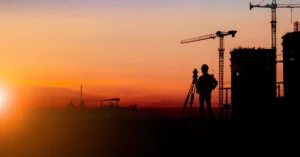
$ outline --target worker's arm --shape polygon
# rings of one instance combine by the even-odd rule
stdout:
[[[199,82],[200,78],[199,78],[196,83],[196,93],[199,94],[200,92],[199,93],[200,85],[200,80]]]
[[[212,74],[213,82],[213,90],[217,87],[218,83],[218,82]]]

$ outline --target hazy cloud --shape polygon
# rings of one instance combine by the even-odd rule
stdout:
[[[186,6],[203,5],[207,4],[208,5],[220,5],[220,3],[234,5],[243,3],[236,0],[229,0],[225,1],[215,0],[4,0],[6,1],[1,1],[0,4],[15,5],[38,5],[42,6],[57,5],[91,5],[108,6],[106,7],[113,6],[143,6],[147,7],[156,6]]]
[[[80,98],[80,91],[72,90],[65,88],[50,87],[44,86],[22,86],[24,87],[20,87],[16,90],[17,92],[18,103],[26,103],[25,106],[60,106],[64,105],[63,106],[68,104],[70,100],[71,100],[75,101],[73,102],[79,104]],[[100,104],[100,100],[101,100],[107,97],[104,96],[87,93],[83,93],[83,98],[86,103],[91,104],[91,105]]]

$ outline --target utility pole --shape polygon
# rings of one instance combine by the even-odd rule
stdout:
[[[85,110],[85,104],[82,98],[82,86],[81,84],[80,97],[80,103],[79,107],[81,111]]]
[[[80,96],[80,102],[82,102],[82,86],[81,84]]]

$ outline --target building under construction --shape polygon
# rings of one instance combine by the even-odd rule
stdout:
[[[234,49],[231,53],[231,77],[232,115],[235,117],[247,117],[257,115],[260,113],[265,113],[272,110],[272,105],[276,99],[276,52],[271,49],[240,48]]]
[[[283,48],[283,70],[284,90],[284,96],[287,101],[286,105],[290,106],[292,104],[296,103],[296,101],[297,93],[300,87],[300,81],[299,83],[300,78],[298,72],[300,68],[300,38],[299,23],[295,21],[294,26],[294,32],[289,33],[285,34],[282,38],[283,40],[282,44]]]

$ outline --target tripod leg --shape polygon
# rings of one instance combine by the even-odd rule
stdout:
[[[184,105],[182,109],[181,116],[183,115],[185,109],[187,104],[190,97],[190,90],[186,98]]]
[[[189,110],[189,116],[191,116],[192,110],[192,105],[194,101],[195,88],[194,84],[191,91],[192,94],[191,95],[190,107]]]
[[[182,109],[181,116],[183,115],[185,109],[187,104],[190,97],[191,91],[192,93],[193,85],[194,84],[192,84],[189,90],[185,101]]]

